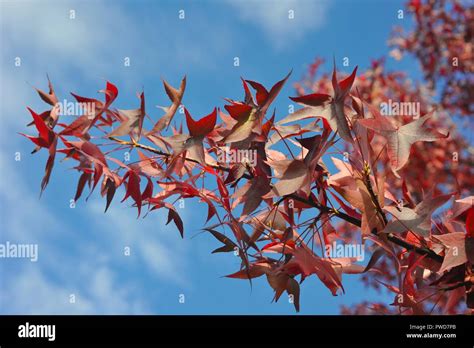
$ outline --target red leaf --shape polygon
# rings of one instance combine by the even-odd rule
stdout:
[[[314,93],[315,94],[311,94],[298,97],[290,97],[290,99],[298,103],[300,103],[311,106],[321,106],[325,105],[325,103],[329,102],[332,98],[331,96],[326,94]]]
[[[39,137],[43,140],[46,145],[47,143],[47,148],[51,144],[54,138],[54,132],[46,125],[44,120],[30,108],[28,106],[28,109],[30,112],[33,118],[35,126],[37,129],[39,133]]]
[[[49,155],[45,169],[45,173],[41,184],[41,193],[44,191],[49,182],[49,181],[52,171],[54,164],[57,142],[57,136],[54,136],[54,141],[53,139],[52,143],[49,148]]]
[[[73,136],[82,137],[85,132],[92,121],[89,116],[85,115],[83,115],[76,119],[70,124],[63,129],[59,134],[66,136]]]
[[[269,95],[269,93],[264,86],[257,82],[249,80],[245,80],[256,90],[256,96],[257,104],[259,105],[263,105],[267,99]]]
[[[115,100],[118,94],[118,90],[116,86],[110,82],[108,81],[107,80],[106,87],[106,88],[104,92],[106,94],[105,99],[106,97],[106,104],[109,105]]]
[[[102,194],[106,194],[106,203],[105,212],[107,211],[115,194],[116,190],[116,185],[113,179],[107,178],[105,182],[105,184],[102,191]]]
[[[286,82],[290,76],[292,72],[291,70],[285,77],[285,78],[277,82],[271,89],[268,94],[268,96],[265,101],[264,105],[260,105],[259,104],[261,113],[264,114],[273,101],[277,96]]]
[[[182,238],[184,237],[184,228],[182,220],[179,215],[175,210],[171,209],[169,209],[168,215],[168,219],[166,225],[167,225],[173,220],[175,224],[179,231]]]
[[[217,110],[218,109],[214,108],[213,112],[199,120],[195,122],[185,107],[186,122],[191,136],[204,136],[210,133],[214,128],[216,123],[217,117]]]
[[[146,113],[145,108],[145,97],[143,92],[139,95],[140,101],[140,107],[136,109],[118,110],[119,118],[121,118],[121,122],[120,126],[113,130],[108,136],[121,136],[129,134],[134,137],[137,142],[141,135],[143,123],[144,118]]]
[[[92,98],[83,97],[71,92],[70,94],[80,103],[94,104],[97,105],[102,105],[104,104],[100,101],[96,99]]]
[[[39,147],[48,147],[48,145],[42,138],[30,136],[23,133],[18,133],[21,135],[27,138],[33,142],[33,143]],[[36,152],[36,149],[32,151],[35,152]]]
[[[291,194],[299,190],[303,190],[307,194],[309,194],[310,188],[311,174],[308,169],[308,167],[302,160],[282,160],[284,161],[272,162],[268,162],[270,166],[277,170],[279,181],[274,186],[271,192],[264,196],[264,198],[271,198],[272,196],[276,196],[280,197]]]
[[[50,92],[46,93],[43,91],[36,88],[35,88],[42,100],[51,105],[54,106],[58,103],[58,100],[56,96],[51,82],[48,76],[48,83],[49,91]]]
[[[252,107],[246,104],[236,102],[229,105],[224,106],[227,111],[230,115],[230,116],[236,120],[240,120],[248,118],[249,115],[252,110]]]
[[[79,179],[77,188],[76,193],[74,199],[74,201],[76,201],[81,197],[85,184],[89,181],[90,183],[91,178],[91,174],[89,173],[83,172]]]
[[[400,127],[395,127],[387,117],[383,116],[374,108],[370,108],[372,114],[375,118],[367,119],[360,119],[357,121],[365,127],[370,129],[383,136],[387,141],[387,151],[394,174],[398,177],[397,171],[404,167],[407,163],[409,158],[411,145],[417,142],[422,141],[431,142],[441,138],[445,138],[450,134],[444,135],[440,133],[430,131],[423,127],[425,122],[432,116],[428,114]]]
[[[68,143],[76,148],[86,155],[92,160],[97,161],[103,166],[107,166],[106,158],[98,146],[88,141],[72,141]]]
[[[293,255],[294,255],[290,262],[285,265],[285,269],[289,272],[301,273],[303,277],[305,277],[315,273],[319,278],[334,295],[336,295],[338,289],[344,290],[342,284],[330,261],[326,259],[320,258],[316,255],[307,247],[303,245],[303,246],[294,250]]]
[[[128,179],[126,193],[123,199],[122,198],[122,202],[126,200],[129,196],[134,200],[137,206],[138,212],[138,216],[140,215],[142,203],[142,196],[140,190],[140,178],[138,174],[137,174],[133,171],[128,171],[125,175],[123,179],[124,181],[127,177]]]
[[[466,232],[468,236],[473,237],[474,237],[474,207],[472,207],[467,211],[466,224]]]
[[[350,90],[354,82],[356,75],[358,66],[357,68],[357,65],[349,77],[339,82],[339,85],[341,96],[345,96]]]
[[[436,240],[438,240],[444,245],[445,249],[445,254],[443,262],[441,267],[439,270],[440,273],[446,270],[457,266],[466,263],[467,259],[465,243],[466,243],[466,234],[461,232],[454,232],[441,235],[433,236]]]
[[[163,80],[163,84],[166,92],[168,96],[172,103],[169,107],[165,109],[166,113],[156,122],[152,130],[147,134],[151,134],[160,133],[164,129],[168,127],[172,120],[176,112],[181,104],[184,94],[186,86],[186,76],[184,76],[181,82],[179,89],[180,90],[176,89]]]
[[[151,197],[152,197],[153,193],[153,184],[150,178],[146,177],[147,181],[147,184],[143,192],[142,193],[142,200],[145,200]]]
[[[252,264],[247,268],[241,270],[232,274],[228,275],[225,276],[229,278],[244,279],[251,279],[259,277],[265,274],[269,271],[269,267],[268,263],[259,263],[255,264]]]

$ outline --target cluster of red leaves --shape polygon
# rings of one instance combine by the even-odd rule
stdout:
[[[454,122],[451,115],[437,105],[436,101],[430,98],[425,85],[414,85],[410,83],[405,73],[397,71],[393,72],[385,70],[385,60],[383,59],[374,60],[369,68],[359,74],[357,81],[357,93],[371,105],[380,105],[391,100],[403,103],[417,102],[420,106],[420,114],[424,115],[437,107],[437,111],[426,123],[433,129],[445,129],[451,136],[432,142],[420,142],[412,145],[410,157],[410,166],[400,169],[400,175],[404,180],[391,180],[390,185],[395,191],[401,191],[402,185],[406,185],[408,189],[416,200],[423,199],[420,194],[433,188],[433,183],[437,183],[447,191],[458,191],[461,196],[470,195],[470,188],[474,186],[474,160],[472,154],[472,146],[458,130],[459,123]],[[299,94],[303,94],[307,91],[318,93],[327,93],[331,86],[331,80],[328,74],[320,74],[320,68],[323,63],[319,58],[309,68],[307,74],[303,80],[295,85]],[[388,157],[383,157],[383,151],[386,144],[383,138],[377,137],[371,143],[376,153],[382,153],[379,159],[381,175],[387,176],[391,170]],[[402,125],[408,123],[413,116],[399,115],[394,115],[390,118],[397,124]]]
[[[227,277],[250,280],[264,275],[275,294],[275,302],[286,292],[299,311],[300,284],[308,277],[317,277],[334,296],[344,291],[342,274],[359,274],[394,294],[393,308],[404,313],[427,313],[426,303],[437,297],[444,303],[447,312],[457,311],[462,298],[470,309],[474,307],[474,221],[473,197],[469,192],[472,182],[472,163],[465,161],[464,143],[452,122],[423,97],[420,89],[403,84],[403,75],[385,72],[381,61],[374,62],[371,68],[357,76],[357,68],[347,77],[338,79],[335,67],[331,76],[325,75],[314,81],[321,62],[317,61],[310,67],[310,76],[298,89],[300,95],[290,99],[302,107],[285,117],[268,116],[267,112],[291,74],[268,89],[258,82],[242,79],[243,100],[226,99],[225,112],[215,107],[207,116],[196,118],[182,105],[187,82],[184,77],[178,90],[164,81],[164,89],[171,103],[163,108],[164,114],[156,121],[146,111],[145,94],[140,92],[137,108],[124,110],[112,107],[118,96],[118,87],[107,81],[103,101],[71,94],[78,102],[93,105],[69,124],[61,122],[57,106],[58,99],[50,82],[48,93],[38,90],[39,95],[50,107],[40,115],[30,110],[38,136],[27,136],[36,146],[34,153],[45,147],[49,155],[41,188],[42,192],[49,182],[57,152],[78,163],[73,167],[80,173],[75,198],[80,198],[87,183],[91,194],[100,182],[100,194],[106,198],[106,211],[119,188],[124,188],[123,201],[130,199],[139,212],[166,209],[169,224],[172,220],[183,236],[184,225],[174,204],[179,199],[197,198],[207,206],[206,231],[222,244],[212,252],[233,252],[241,258],[241,268]],[[346,244],[361,240],[370,252],[370,259],[362,265],[353,257],[328,257],[323,250],[334,241]],[[400,101],[416,101],[422,104],[420,118],[404,115],[389,117],[380,114],[380,103],[389,99]],[[435,210],[452,199],[451,215],[432,223]],[[125,163],[117,158],[122,151],[136,153],[137,161]],[[221,154],[230,152],[244,156],[237,160],[229,160]],[[455,166],[451,158],[454,148],[460,157]],[[370,307],[391,313],[390,308],[374,304]],[[338,172],[330,173],[327,161],[332,161]]]
[[[472,243],[465,243],[457,231],[440,236],[431,235],[431,213],[450,198],[452,194],[426,198],[415,206],[399,208],[391,190],[377,170],[379,154],[375,153],[372,144],[377,133],[388,143],[387,155],[394,178],[409,161],[411,144],[444,139],[447,135],[425,128],[431,113],[398,127],[360,96],[350,92],[357,75],[355,68],[353,74],[339,81],[334,69],[331,79],[332,94],[314,93],[291,99],[303,107],[275,123],[275,114],[266,120],[266,112],[290,75],[278,82],[269,90],[257,82],[243,80],[244,101],[227,100],[226,113],[218,111],[223,123],[217,124],[217,108],[197,121],[184,109],[188,133],[174,127],[172,136],[164,134],[181,103],[185,88],[184,78],[179,91],[165,82],[164,87],[172,103],[163,116],[147,131],[144,124],[146,113],[144,92],[139,95],[140,103],[138,109],[126,110],[115,109],[111,106],[118,95],[118,88],[107,82],[104,101],[72,95],[80,102],[87,100],[97,106],[68,124],[60,123],[55,111],[57,98],[51,84],[49,93],[38,92],[53,107],[39,116],[31,110],[38,137],[26,136],[38,147],[48,149],[49,156],[41,190],[47,185],[53,167],[56,151],[79,163],[74,167],[80,174],[75,200],[79,199],[87,183],[92,193],[99,182],[108,208],[119,186],[124,186],[125,194],[122,201],[131,198],[139,213],[145,205],[151,211],[162,208],[168,209],[168,222],[174,222],[182,234],[183,224],[170,198],[181,199],[197,197],[208,206],[207,222],[216,216],[219,223],[204,228],[224,245],[213,252],[236,252],[242,258],[242,269],[228,277],[250,279],[264,275],[275,292],[275,302],[286,291],[299,309],[299,285],[307,276],[316,275],[334,295],[343,290],[342,275],[348,273],[385,272],[374,267],[384,252],[398,261],[392,241],[405,242],[419,249],[419,253],[405,251],[408,264],[403,289],[393,288],[406,299],[397,305],[417,309],[420,296],[414,289],[412,273],[422,262],[425,269],[436,273],[462,266],[469,270]],[[359,265],[354,258],[329,258],[314,251],[314,245],[324,246],[337,239],[339,234],[331,222],[334,216],[360,227],[364,240],[369,240],[377,246],[366,266]],[[347,164],[334,156],[333,160],[340,173],[330,174],[322,158],[337,143],[337,134],[353,149]],[[227,163],[217,154],[222,151],[254,151],[257,159],[254,165],[241,161]],[[137,150],[138,161],[127,164],[110,155],[122,149]],[[113,141],[118,146],[105,154],[92,140],[103,138]],[[214,177],[218,187],[214,190],[199,187],[197,180],[206,175]],[[302,212],[311,209],[320,211],[302,222]],[[275,149],[278,141],[283,141],[291,156]],[[449,252],[454,246],[467,251],[458,255]],[[333,197],[340,205],[341,212],[333,207],[329,197]],[[65,147],[57,150],[57,142],[62,142]],[[424,259],[426,255],[440,257],[430,260]],[[300,151],[294,156],[290,145]],[[230,237],[225,234],[226,228],[231,231]],[[116,137],[129,137],[129,142]],[[386,213],[394,217],[387,221]],[[155,185],[162,189],[155,193]],[[250,86],[257,92],[251,93]]]
[[[460,213],[461,218],[453,219],[459,212],[459,207],[462,203],[465,210],[472,206],[472,187],[474,187],[474,165],[472,143],[459,129],[472,130],[472,122],[461,118],[453,119],[472,109],[472,98],[465,97],[465,102],[453,99],[446,106],[444,93],[440,95],[441,102],[437,100],[438,94],[434,92],[435,87],[432,83],[412,85],[404,72],[386,72],[383,58],[372,62],[372,66],[360,74],[357,80],[357,94],[372,105],[379,105],[390,100],[401,102],[419,102],[421,116],[433,109],[437,110],[426,124],[433,129],[445,129],[451,136],[432,142],[418,142],[411,147],[410,163],[399,171],[402,181],[391,174],[390,157],[385,155],[385,148],[389,144],[384,137],[377,134],[371,143],[374,152],[378,154],[378,170],[393,194],[402,205],[416,211],[417,203],[425,200],[424,193],[429,192],[433,195],[440,195],[447,192],[454,192],[456,201],[452,208],[443,214],[434,217],[435,228],[431,231],[435,236],[463,230],[462,226],[456,225],[461,221],[466,221],[467,213]],[[414,31],[409,36],[422,55],[430,54],[432,47],[416,41],[428,34],[422,32],[432,30],[434,26],[420,27],[423,22],[435,22],[429,15],[433,10],[438,15],[446,18],[459,15],[462,11],[466,17],[472,9],[465,9],[455,1],[450,13],[434,9],[446,6],[445,1],[431,1],[423,3],[418,1],[418,9],[422,8],[428,15],[418,18]],[[419,311],[454,314],[463,310],[463,302],[470,301],[472,307],[473,297],[465,298],[466,288],[460,286],[448,291],[435,293],[424,301],[425,306]],[[326,73],[318,76],[323,60],[317,59],[310,67],[304,79],[296,85],[298,92],[302,95],[309,91],[317,93],[327,93],[331,86],[331,79]],[[400,263],[383,259],[378,264],[387,271],[374,277],[370,274],[363,275],[364,282],[375,289],[386,288],[385,284],[396,282],[400,283]],[[457,70],[447,61],[440,60],[453,52],[444,47],[441,54],[436,55],[440,68],[448,64],[453,73],[449,78],[450,83],[463,87],[462,81],[469,79],[470,70],[464,67]],[[364,303],[351,309],[345,307],[342,312],[355,314],[378,313],[395,313],[396,311],[379,303]],[[472,42],[466,42],[465,46],[457,48],[465,52],[463,62],[472,65]],[[452,278],[447,277],[451,283],[463,284],[466,274],[455,266],[451,272],[457,276]],[[396,125],[406,124],[412,117],[400,115],[390,117]],[[345,224],[346,238],[352,241],[354,229]],[[460,17],[456,30],[471,25]],[[443,80],[443,75],[438,70],[430,77],[438,81]],[[472,88],[462,87],[459,96],[471,93]],[[426,277],[435,282],[435,274],[424,273]],[[407,270],[407,265],[402,258],[401,270]],[[419,233],[423,231],[418,227],[412,226]],[[424,64],[428,61],[421,58],[420,63]],[[345,147],[344,151],[351,151],[350,147]],[[417,5],[413,1],[409,6]],[[408,309],[407,313],[414,312]],[[440,24],[440,19],[435,24]]]
[[[409,0],[408,5],[408,11],[414,13],[415,21],[415,30],[405,34],[402,29],[397,28],[394,36],[389,42],[394,48],[390,54],[399,60],[405,53],[416,55],[430,88],[434,89],[438,85],[442,85],[440,104],[447,110],[460,115],[469,116],[474,112],[472,105],[474,86],[472,75],[474,71],[474,62],[472,58],[474,47],[474,6],[467,1],[451,0]]]

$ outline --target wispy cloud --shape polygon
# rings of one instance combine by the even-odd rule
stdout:
[[[136,219],[136,210],[125,206],[116,204],[111,206],[104,215],[104,202],[100,198],[86,204],[87,209],[93,219],[92,224],[101,232],[101,236],[108,241],[108,247],[123,251],[126,246],[131,248],[131,256],[134,258],[138,257],[140,262],[146,266],[153,276],[184,286],[189,285],[183,276],[185,269],[184,260],[176,255],[186,255],[186,246],[178,237],[178,232],[172,223],[165,227],[166,214],[163,210],[150,213],[145,219]],[[182,219],[186,221],[186,209],[179,212]]]
[[[255,27],[263,31],[268,40],[272,43],[275,48],[280,49],[286,47],[290,47],[291,43],[301,39],[309,32],[318,30],[326,24],[326,19],[330,4],[329,0],[243,0],[229,0],[228,4],[237,11],[240,17],[243,21],[253,23]]]
[[[1,280],[0,313],[29,313],[33,314],[52,313],[119,313],[142,312],[148,307],[128,287],[117,283],[114,266],[109,259],[99,257],[91,250],[82,253],[80,249],[83,244],[78,229],[69,225],[40,201],[37,194],[32,194],[21,175],[21,165],[14,166],[16,162],[7,160],[4,154],[0,153],[0,169],[2,176],[0,183],[0,194],[1,210],[0,223],[2,232],[0,238],[2,242],[6,241],[38,244],[39,250],[38,261],[33,263],[26,259],[0,260]],[[69,303],[69,294],[76,294],[76,304]],[[65,241],[57,244],[58,239]],[[80,258],[76,258],[78,254],[82,254]]]
[[[186,288],[185,259],[175,255],[186,255],[186,245],[179,240],[177,231],[171,226],[165,228],[161,227],[165,217],[159,212],[155,212],[145,219],[136,220],[134,210],[122,205],[112,205],[107,213],[103,214],[104,202],[98,197],[92,198],[89,203],[80,202],[76,208],[77,219],[87,219],[92,228],[86,230],[87,224],[72,225],[60,210],[38,199],[37,191],[28,184],[22,173],[22,165],[0,153],[0,170],[2,177],[0,183],[1,227],[0,242],[8,241],[16,243],[39,244],[39,260],[33,263],[25,259],[0,260],[0,294],[0,313],[144,313],[152,310],[141,297],[141,287],[136,285],[143,277],[143,269],[147,269],[150,278]],[[68,303],[70,293],[76,295],[76,304]],[[124,246],[131,247],[131,256],[124,256]],[[142,270],[137,275],[133,270]],[[182,212],[184,220],[186,215]]]
[[[0,260],[0,313],[78,313],[146,313],[152,310],[147,300],[142,298],[143,286],[128,286],[140,280],[143,274],[128,274],[123,270],[146,269],[152,279],[185,287],[185,262],[172,255],[185,252],[185,247],[166,236],[178,234],[171,226],[162,233],[157,233],[156,226],[161,226],[164,218],[157,222],[158,213],[145,220],[135,220],[135,211],[112,207],[107,214],[103,214],[103,202],[98,199],[91,199],[88,205],[81,203],[76,209],[79,216],[87,216],[89,222],[95,226],[94,231],[83,231],[76,219],[68,219],[65,209],[69,211],[69,207],[58,209],[59,204],[46,198],[38,199],[41,166],[33,179],[27,168],[29,160],[36,161],[38,157],[14,161],[14,151],[20,151],[24,159],[31,145],[17,134],[30,119],[25,107],[35,94],[27,81],[45,88],[45,73],[55,70],[54,81],[65,81],[69,84],[80,76],[89,79],[109,78],[115,76],[132,90],[142,84],[143,75],[131,76],[121,69],[123,56],[136,52],[141,56],[156,57],[156,46],[146,46],[139,38],[146,40],[155,35],[150,23],[138,23],[144,27],[138,28],[135,19],[119,6],[108,2],[27,2],[2,2],[1,33],[2,48],[1,113],[0,192],[0,242],[39,243],[39,260],[35,263],[23,260]],[[59,178],[55,172],[55,183],[73,189],[75,184],[71,182],[72,178]],[[160,53],[160,60],[172,56],[181,47],[177,45],[164,54]],[[132,255],[128,260],[123,255],[123,246],[132,246]],[[23,60],[20,68],[12,64],[17,56]],[[69,296],[73,292],[76,297],[76,304],[69,303]],[[76,19],[69,19],[69,10],[75,10]],[[43,111],[44,105],[37,109],[33,102],[33,109]],[[132,63],[140,58],[132,55]]]
[[[8,276],[5,280],[10,283],[2,289],[0,297],[0,313],[5,314],[143,314],[150,313],[150,308],[142,300],[134,295],[130,288],[118,282],[113,272],[107,267],[94,268],[88,269],[90,275],[88,279],[81,278],[76,274],[71,273],[75,277],[79,278],[86,282],[87,286],[80,289],[72,285],[68,286],[51,280],[46,274],[43,268],[37,267],[27,267],[14,276]]]

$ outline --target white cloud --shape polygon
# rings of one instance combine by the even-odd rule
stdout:
[[[0,153],[0,171],[2,175],[0,182],[0,241],[35,243],[39,245],[39,261],[34,263],[27,260],[0,260],[0,313],[33,314],[57,314],[61,313],[92,314],[144,313],[150,310],[136,290],[136,275],[123,273],[122,266],[129,262],[138,269],[146,268],[154,279],[186,287],[185,264],[186,247],[172,226],[162,228],[164,217],[160,212],[151,213],[146,219],[135,219],[135,210],[115,202],[107,213],[103,213],[104,201],[95,196],[88,203],[80,202],[76,208],[79,214],[81,208],[94,229],[88,234],[62,217],[60,208],[55,211],[42,200],[38,200],[38,194],[24,181],[20,164],[12,160],[8,161],[4,153]],[[123,254],[123,246],[130,246],[132,253],[129,260]],[[71,305],[68,301],[70,293],[76,294],[76,303]],[[15,269],[10,269],[6,262],[14,262]],[[117,280],[120,271],[122,282]],[[52,279],[48,274],[55,274]],[[162,231],[156,230],[159,225]],[[182,219],[187,217],[181,213]]]
[[[84,74],[89,79],[111,79],[111,74],[135,89],[141,87],[144,76],[137,76],[137,67],[141,73],[145,72],[160,77],[159,68],[163,66],[181,69],[186,67],[203,68],[214,67],[212,56],[232,48],[232,30],[223,24],[217,32],[214,23],[193,17],[176,24],[179,12],[154,8],[141,19],[138,13],[127,13],[135,4],[126,4],[122,6],[119,2],[101,1],[88,2],[80,1],[47,1],[9,2],[2,2],[2,50],[8,53],[7,59],[22,58],[24,66],[31,66],[43,76],[53,64],[55,68],[74,69],[76,74]],[[131,62],[130,68],[124,68],[124,57],[129,57]],[[75,11],[75,19],[70,19],[70,11]],[[178,73],[184,74],[185,70]]]
[[[99,96],[95,93],[109,80],[118,85],[120,92],[118,103],[127,97],[131,98],[143,87],[152,93],[156,90],[164,96],[160,78],[178,81],[182,76],[195,70],[218,69],[214,57],[223,55],[233,49],[235,32],[222,21],[219,25],[219,30],[215,30],[216,23],[191,16],[177,25],[178,11],[155,9],[142,18],[136,17],[142,12],[132,13],[127,11],[135,5],[106,1],[0,1],[1,11],[0,61],[2,68],[2,78],[0,82],[2,132],[6,132],[5,126],[10,126],[18,132],[31,119],[26,109],[27,104],[37,111],[45,111],[45,105],[35,94],[32,86],[47,89],[46,73],[49,74],[59,98],[70,98],[69,91],[90,96]],[[84,84],[93,85],[100,88],[84,91]],[[144,85],[144,81],[152,76],[155,80],[152,85]],[[124,57],[130,57],[131,67],[124,67]],[[15,67],[13,61],[18,56],[21,60],[21,67]],[[75,10],[75,19],[70,19],[70,10]],[[209,16],[203,11],[202,16]]]
[[[267,37],[277,49],[288,47],[291,43],[300,39],[308,32],[317,30],[324,26],[326,22],[327,13],[330,5],[329,0],[243,0],[228,0],[230,6],[237,10],[242,20],[250,22],[262,30]]]
[[[53,210],[55,205],[45,197],[39,200],[39,185],[43,163],[34,176],[24,170],[26,161],[19,163],[13,160],[13,151],[21,151],[25,157],[32,144],[17,134],[30,119],[25,106],[30,105],[37,111],[44,111],[44,106],[28,83],[46,89],[45,74],[55,68],[55,75],[51,76],[57,92],[61,85],[70,91],[80,76],[84,82],[111,78],[128,94],[141,87],[146,74],[156,74],[156,65],[172,62],[179,69],[186,69],[185,64],[201,67],[212,66],[213,53],[230,47],[229,36],[213,30],[213,23],[195,23],[198,29],[187,35],[185,30],[176,33],[179,40],[169,35],[169,31],[159,29],[167,24],[153,16],[138,22],[116,3],[88,2],[29,1],[25,2],[0,2],[1,10],[2,78],[0,82],[0,143],[1,147],[0,156],[0,239],[14,242],[39,243],[39,261],[35,263],[15,263],[15,270],[8,269],[5,260],[0,261],[0,313],[143,313],[151,307],[145,301],[154,299],[139,299],[143,290],[140,286],[130,287],[122,279],[128,276],[118,265],[127,263],[121,253],[125,244],[132,247],[131,263],[148,271],[152,279],[186,287],[186,244],[176,237],[178,233],[172,224],[164,229],[164,218],[161,213],[155,212],[145,219],[135,219],[136,210],[119,205],[117,197],[107,214],[103,213],[104,202],[97,197],[75,208],[78,214],[83,212],[97,235],[91,238],[65,218],[61,209]],[[136,70],[121,70],[122,57],[131,52],[132,65],[139,60],[141,76]],[[77,301],[73,308],[67,300],[70,293],[76,293]],[[13,67],[13,58],[20,56],[23,62],[20,68]],[[206,40],[195,40],[193,36],[207,31]],[[76,9],[76,20],[69,19],[69,9]],[[53,175],[55,181],[60,168],[59,162]],[[60,179],[62,184],[72,179]],[[130,282],[136,281],[131,273]]]
[[[86,281],[87,287],[80,289],[72,286],[68,287],[52,280],[45,274],[43,269],[38,267],[25,267],[22,272],[12,277],[8,277],[9,286],[4,286],[0,294],[0,313],[5,314],[144,314],[149,313],[149,307],[139,299],[135,297],[130,288],[117,283],[113,273],[106,267],[87,269],[91,277]],[[72,294],[75,302],[71,302]]]
[[[15,168],[15,161],[8,162],[4,154],[0,152],[0,171],[2,175],[0,182],[0,206],[1,210],[0,221],[0,242],[38,243],[39,256],[38,261],[33,263],[28,260],[0,260],[0,313],[21,314],[97,313],[143,313],[147,307],[125,284],[118,284],[113,270],[115,266],[108,257],[98,257],[94,249],[88,248],[84,251],[79,249],[86,243],[76,228],[63,220],[38,198],[37,191],[32,194],[22,178],[20,167]],[[76,303],[73,305],[68,302],[70,293],[76,294]],[[109,245],[108,241],[98,239],[89,243]],[[52,279],[45,274],[54,274],[56,279]],[[80,259],[74,258],[82,251]],[[9,268],[10,261],[15,268]],[[63,249],[66,244],[67,250]]]
[[[151,212],[146,218],[135,219],[136,209],[127,207],[126,205],[112,204],[107,213],[103,214],[104,206],[104,199],[94,199],[86,204],[90,216],[94,219],[93,224],[101,231],[102,237],[109,241],[107,246],[122,251],[126,245],[131,248],[131,257],[138,257],[143,264],[157,277],[170,281],[183,286],[189,286],[183,274],[185,272],[184,255],[186,255],[186,247],[172,222],[169,226],[164,226],[166,215],[163,210]],[[186,214],[184,209],[178,213],[185,222]]]

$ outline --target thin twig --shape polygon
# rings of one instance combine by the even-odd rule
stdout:
[[[357,227],[361,227],[361,220],[353,217],[341,211],[320,204],[314,201],[310,198],[306,199],[294,193],[285,196],[285,198],[293,199],[313,207],[320,211],[337,217]],[[418,247],[390,233],[387,234],[387,239],[391,242],[408,250],[414,251],[421,255],[425,255],[430,258],[441,263],[442,263],[444,258],[436,253],[431,249]],[[109,137],[110,140],[115,141],[123,145],[125,145],[140,148],[162,156],[169,157],[172,155],[152,147],[134,142],[121,140],[114,137]],[[214,169],[230,172],[230,168],[218,165],[208,165]],[[198,164],[200,164],[200,161],[185,157],[184,160]],[[241,177],[248,179],[254,178],[251,174],[244,173]],[[375,229],[371,230],[374,235],[378,235],[378,231]],[[374,200],[378,203],[377,199]]]

